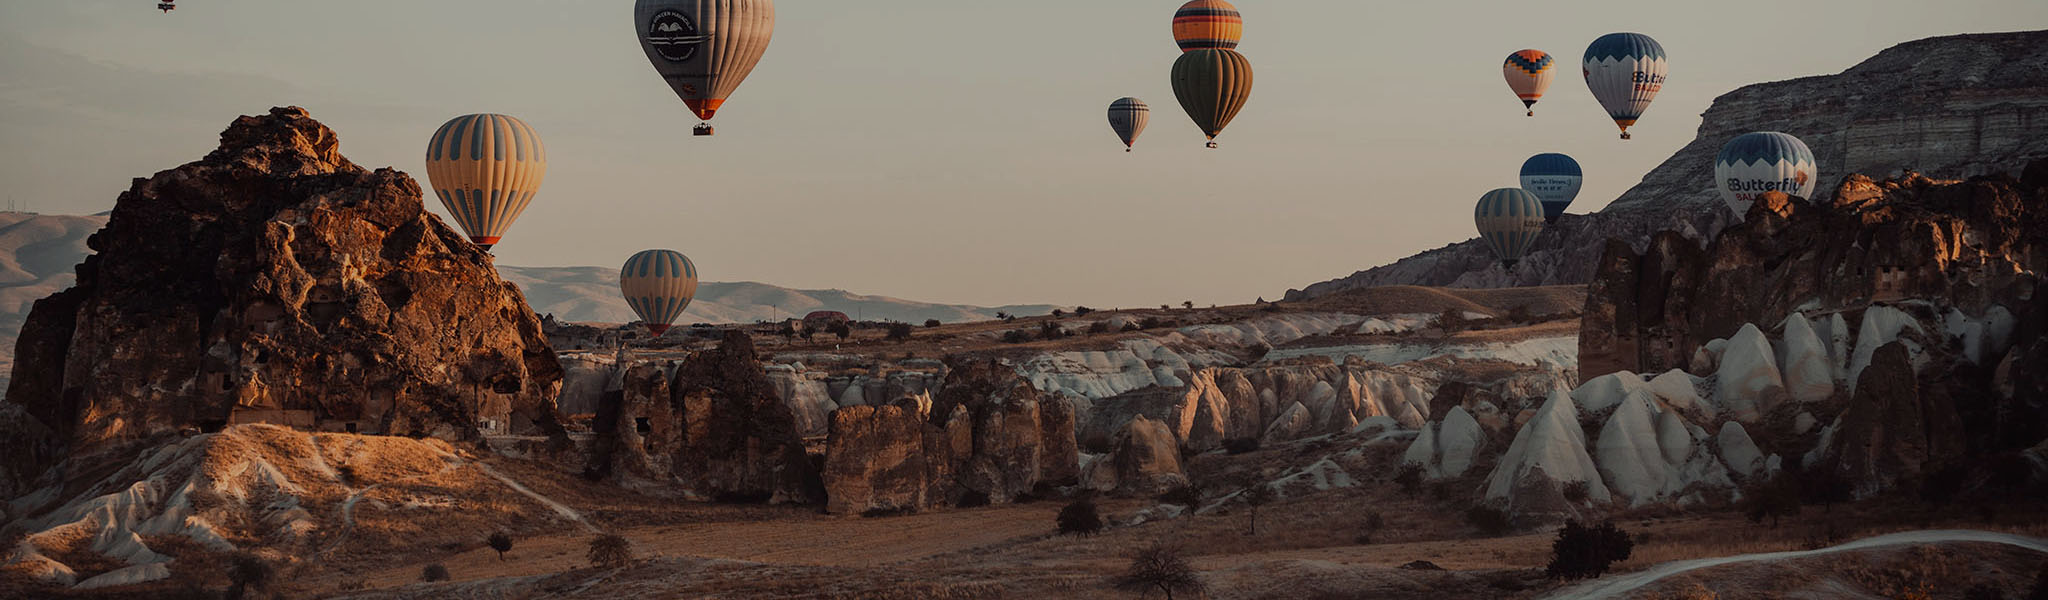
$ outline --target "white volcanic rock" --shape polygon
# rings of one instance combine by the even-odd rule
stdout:
[[[1277,349],[1267,354],[1264,360],[1269,362],[1304,356],[1324,356],[1341,363],[1352,357],[1367,361],[1390,365],[1421,361],[1439,357],[1451,357],[1465,359],[1492,359],[1525,365],[1557,369],[1576,370],[1578,346],[1577,335],[1532,338],[1513,342],[1441,345],[1421,343],[1401,342]]]
[[[1404,453],[1402,461],[1404,465],[1414,465],[1422,468],[1424,473],[1431,478],[1439,478],[1443,476],[1438,460],[1438,452],[1436,446],[1436,437],[1437,423],[1424,423],[1415,439]]]
[[[1796,313],[1787,317],[1782,324],[1783,332],[1777,350],[1777,359],[1781,367],[1786,393],[1793,400],[1799,402],[1817,402],[1826,400],[1834,393],[1834,380],[1828,348],[1812,328],[1807,318]]]
[[[1719,367],[1721,357],[1727,346],[1728,341],[1724,339],[1716,339],[1708,342],[1696,350],[1689,364],[1688,371],[1698,373],[1714,373]]]
[[[1703,399],[1698,392],[1699,379],[1681,370],[1674,369],[1652,379],[1649,383],[1650,391],[1666,405],[1682,413],[1691,421],[1703,423],[1712,421],[1718,412],[1714,406]]]
[[[1850,341],[1853,334],[1841,313],[1837,312],[1823,317],[1818,317],[1813,320],[1813,329],[1827,347],[1831,372],[1834,381],[1839,383],[1845,380],[1852,347]]]
[[[1502,502],[1517,510],[1555,510],[1563,507],[1562,486],[1582,481],[1587,483],[1589,500],[1599,503],[1610,502],[1612,497],[1587,449],[1585,433],[1578,423],[1578,410],[1568,394],[1560,390],[1553,393],[1527,424],[1523,425],[1489,477],[1485,495],[1488,500]]]
[[[1652,387],[1637,374],[1626,371],[1622,371],[1598,377],[1583,384],[1571,392],[1572,397],[1579,409],[1590,415],[1602,415],[1630,399],[1655,396]]]
[[[1952,307],[1944,319],[1944,328],[1950,337],[1960,342],[1965,359],[1976,365],[1987,365],[1989,361],[1997,361],[2010,349],[2017,322],[2014,316],[2002,306],[1993,306],[1980,318],[1973,318]]]
[[[1901,341],[1901,334],[1907,331],[1922,332],[1919,322],[1909,314],[1889,306],[1872,306],[1865,310],[1845,376],[1848,393],[1853,394],[1862,371],[1869,366],[1877,349],[1893,341]],[[1919,367],[1920,348],[1910,340],[1903,340],[1916,359],[1915,366]]]
[[[1716,404],[1728,412],[1730,417],[1746,423],[1753,423],[1785,395],[1784,382],[1776,366],[1775,354],[1761,330],[1753,324],[1746,324],[1728,343],[1717,370]]]
[[[1306,407],[1299,402],[1295,402],[1287,407],[1270,425],[1261,440],[1266,443],[1271,443],[1291,441],[1305,436],[1310,430],[1312,426],[1310,413]]]
[[[1723,460],[1731,472],[1745,479],[1756,476],[1764,467],[1764,458],[1742,424],[1732,421],[1723,424],[1716,438],[1716,442]]]
[[[1437,438],[1439,466],[1444,477],[1461,477],[1473,464],[1478,453],[1485,443],[1486,435],[1483,429],[1473,416],[1461,406],[1450,408],[1439,427]]]

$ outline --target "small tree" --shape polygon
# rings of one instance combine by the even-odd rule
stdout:
[[[1467,328],[1469,324],[1462,311],[1453,307],[1444,309],[1437,319],[1437,325],[1445,335],[1455,334]]]
[[[1413,463],[1404,463],[1392,479],[1405,493],[1414,494],[1420,491],[1424,476],[1424,471],[1421,466]]]
[[[1752,523],[1761,524],[1766,520],[1770,520],[1770,527],[1776,529],[1783,517],[1799,515],[1800,509],[1800,483],[1791,472],[1783,472],[1768,481],[1753,487],[1744,495],[1743,506],[1744,513]]]
[[[1171,306],[1167,304],[1160,305],[1160,310],[1165,311],[1171,310]]]
[[[1584,527],[1575,520],[1571,520],[1561,529],[1553,543],[1553,558],[1545,570],[1550,578],[1569,579],[1597,578],[1606,572],[1612,563],[1626,560],[1631,556],[1634,543],[1628,535],[1611,522],[1604,522],[1596,527]]]
[[[1011,319],[1010,315],[1005,312],[1001,311],[997,311],[994,316],[998,320],[1002,320],[1007,321]]]
[[[1242,494],[1242,498],[1250,508],[1250,517],[1247,535],[1256,535],[1256,525],[1258,508],[1272,502],[1277,498],[1270,485],[1260,484],[1246,489]]]
[[[1094,535],[1104,530],[1104,524],[1099,514],[1099,510],[1093,500],[1085,497],[1073,502],[1062,508],[1055,519],[1060,533],[1064,535]]]
[[[1085,306],[1077,306],[1073,312],[1076,316],[1085,316],[1095,311],[1096,310]]]
[[[442,563],[434,563],[424,567],[421,574],[421,581],[426,582],[434,582],[447,581],[452,577],[449,571]]]
[[[273,565],[254,554],[244,552],[235,554],[230,562],[228,575],[232,586],[230,597],[236,598],[251,597],[268,590],[277,574]]]
[[[593,565],[602,568],[623,568],[630,565],[634,559],[634,552],[630,541],[618,534],[604,534],[595,538],[590,542],[587,558]]]
[[[1194,303],[1191,301],[1184,301],[1182,304],[1184,309],[1191,310],[1194,308]]]
[[[504,554],[513,548],[513,540],[509,535],[503,532],[495,532],[487,540],[488,546],[497,552],[501,561],[504,560]]]
[[[1065,316],[1065,310],[1055,308],[1051,311],[1050,315],[1054,317],[1061,317]]]
[[[892,323],[888,326],[887,335],[888,339],[895,341],[903,341],[911,338],[913,331],[913,327],[907,323]]]
[[[1032,341],[1032,335],[1025,331],[1020,329],[1018,330],[1011,330],[1005,333],[1000,339],[1004,343],[1020,344]]]
[[[1124,591],[1147,593],[1155,589],[1165,593],[1167,600],[1172,600],[1176,591],[1194,593],[1201,593],[1207,589],[1190,563],[1180,554],[1179,550],[1162,542],[1153,545],[1136,553],[1125,573],[1113,579],[1115,587]]]
[[[1068,332],[1057,323],[1052,321],[1041,322],[1038,338],[1045,340],[1057,340],[1068,336]]]
[[[841,322],[835,322],[829,326],[828,331],[836,336],[843,342],[851,336],[851,328],[847,323]]]
[[[936,328],[941,326],[941,322],[936,319],[927,319],[924,323],[924,327],[929,328]]]
[[[1159,496],[1158,500],[1162,503],[1192,507],[1199,506],[1204,492],[1200,486],[1191,482],[1186,484],[1176,485]]]
[[[1108,321],[1096,321],[1091,323],[1087,330],[1091,334],[1105,334],[1111,331]]]
[[[800,331],[800,335],[808,341],[812,339],[817,332],[817,330],[813,325],[806,324]]]

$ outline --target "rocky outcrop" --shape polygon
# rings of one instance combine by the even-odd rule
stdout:
[[[1131,420],[1118,435],[1109,454],[1094,461],[1083,478],[1083,485],[1089,489],[1135,496],[1154,496],[1188,483],[1180,461],[1179,446],[1173,434],[1163,423],[1140,416]]]
[[[1075,436],[1076,410],[1063,399],[1045,397],[1012,369],[992,360],[969,360],[947,366],[946,381],[929,401],[920,396],[903,397],[885,406],[858,405],[841,408],[832,414],[823,472],[828,511],[841,514],[924,509],[932,506],[1010,501],[1047,485],[1072,485],[1080,479],[1079,452]]]
[[[672,476],[695,487],[695,491],[706,496],[798,503],[821,501],[824,488],[819,474],[808,459],[800,432],[788,407],[776,396],[759,365],[751,338],[742,332],[728,330],[717,349],[693,354],[678,366],[670,382],[670,400],[682,422],[682,435],[674,454]]]
[[[1847,410],[1841,415],[1832,437],[1835,444],[1828,452],[1829,468],[1853,482],[1859,495],[1870,495],[1904,481],[1914,481],[1962,455],[1965,448],[1964,431],[1954,406],[1944,394],[1927,393],[1919,387],[1906,345],[1896,342],[1880,347],[1869,369],[1865,371]]]
[[[1958,178],[2005,172],[2029,159],[2048,156],[2048,31],[1931,38],[1897,45],[1839,74],[1751,85],[1720,96],[1704,114],[1697,137],[1597,214],[1569,215],[1548,228],[1512,274],[1501,270],[1487,248],[1475,240],[1426,251],[1400,261],[1286,293],[1289,301],[1318,297],[1345,290],[1390,285],[1485,287],[1586,283],[1602,268],[1603,242],[1620,238],[1638,255],[1658,243],[1652,236],[1664,230],[1690,240],[1706,240],[1741,217],[1724,208],[1711,184],[1715,157],[1725,142],[1750,131],[1782,131],[1799,136],[1814,150],[1825,182],[1853,173],[1892,174],[1911,169],[1937,177]]]
[[[424,209],[418,183],[394,169],[365,170],[341,156],[335,134],[297,108],[278,108],[266,115],[239,118],[222,134],[219,147],[202,160],[137,181],[119,198],[105,228],[88,240],[95,254],[78,267],[77,286],[37,302],[19,341],[7,402],[21,405],[34,424],[11,422],[0,427],[48,434],[1,435],[12,467],[0,483],[38,474],[60,447],[81,448],[146,438],[187,428],[214,430],[231,423],[268,422],[306,428],[425,435],[475,441],[490,433],[560,433],[553,406],[562,371],[518,289],[497,277],[489,257]]]

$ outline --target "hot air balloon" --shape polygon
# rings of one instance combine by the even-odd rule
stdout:
[[[1126,145],[1128,153],[1149,122],[1149,106],[1141,100],[1130,96],[1113,101],[1108,110],[1108,119],[1112,128]]]
[[[499,114],[476,114],[454,118],[434,133],[425,155],[430,184],[450,214],[475,243],[487,251],[495,245],[534,197],[544,178],[547,166],[546,152],[537,133],[522,120]]]
[[[693,298],[698,285],[697,272],[692,262],[684,255],[673,250],[660,249],[638,252],[627,260],[620,274],[620,288],[624,297],[654,337],[662,335],[685,310]]]
[[[1588,47],[1583,61],[1584,76],[1591,91],[1621,129],[1621,139],[1631,139],[1627,129],[1637,121],[1660,90],[1666,78],[1667,64],[1665,52],[1659,43],[1645,35],[1633,33],[1612,33],[1600,37]]]
[[[175,0],[165,0],[158,3],[157,7],[166,14],[176,8],[175,4]]]
[[[1185,111],[1210,140],[1206,147],[1217,148],[1214,138],[1229,124],[1248,99],[1253,85],[1253,72],[1247,59],[1236,51],[1227,49],[1200,49],[1184,52],[1172,67],[1172,83],[1177,98]]]
[[[1583,180],[1582,169],[1576,161],[1567,155],[1555,153],[1537,154],[1527,160],[1521,168],[1520,177],[1522,188],[1536,195],[1541,201],[1544,210],[1546,223],[1555,223],[1580,192]]]
[[[1770,191],[1777,191],[1809,200],[1816,189],[1818,176],[1816,159],[1806,144],[1796,137],[1781,132],[1754,132],[1739,136],[1727,143],[1718,155],[1715,166],[1716,183],[1724,200],[1740,219],[1759,195]]]
[[[1506,59],[1503,69],[1506,81],[1528,109],[1527,115],[1533,117],[1533,107],[1542,97],[1551,83],[1555,73],[1553,56],[1539,50],[1526,49],[1510,54]]]
[[[1503,267],[1511,269],[1524,256],[1544,226],[1542,201],[1534,194],[1521,188],[1500,188],[1487,193],[1479,201],[1475,210],[1475,220],[1479,233],[1502,261]]]
[[[635,26],[647,58],[685,104],[703,121],[694,129],[695,135],[711,135],[715,132],[708,122],[761,60],[773,34],[775,14],[772,0],[636,0],[634,10]]]
[[[1193,0],[1183,5],[1175,14],[1173,22],[1173,32],[1177,43],[1183,52],[1200,49],[1234,49],[1240,44],[1243,28],[1241,16],[1236,7],[1222,0]]]

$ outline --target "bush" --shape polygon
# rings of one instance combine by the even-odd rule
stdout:
[[[1162,503],[1193,507],[1197,506],[1202,502],[1203,492],[1201,487],[1193,483],[1175,486],[1159,496],[1158,500]]]
[[[1257,451],[1261,448],[1260,440],[1256,438],[1236,438],[1223,441],[1223,447],[1227,454],[1236,455]]]
[[[436,582],[447,581],[452,577],[449,571],[443,564],[435,563],[426,566],[423,568],[420,579],[424,582]]]
[[[1497,537],[1512,531],[1512,517],[1505,510],[1483,505],[1475,505],[1466,511],[1465,520],[1483,534],[1490,537]]]
[[[1777,528],[1781,518],[1800,514],[1800,482],[1794,474],[1787,471],[1759,485],[1753,487],[1745,492],[1742,509],[1749,520],[1753,523],[1762,524],[1767,518],[1772,528]]]
[[[1104,528],[1104,524],[1099,514],[1099,509],[1090,498],[1081,498],[1062,508],[1056,518],[1059,533],[1066,535],[1093,535],[1101,532]]]
[[[1424,476],[1424,469],[1419,465],[1411,463],[1405,463],[1397,472],[1392,481],[1398,485],[1404,493],[1414,494],[1420,491]]]
[[[936,328],[941,326],[941,322],[936,319],[928,319],[923,323],[924,327],[929,328]]]
[[[1376,510],[1368,514],[1364,525],[1367,531],[1375,533],[1385,528],[1385,521],[1382,514]]]
[[[1076,316],[1085,316],[1095,311],[1096,310],[1085,306],[1077,306],[1073,312]]]
[[[1031,342],[1033,338],[1029,333],[1023,330],[1012,330],[1007,332],[1001,337],[1001,341],[1005,343],[1018,344]]]
[[[1038,335],[1039,339],[1050,340],[1058,340],[1069,336],[1070,334],[1056,322],[1051,321],[1047,321],[1040,324],[1040,329]]]
[[[1142,327],[1137,323],[1133,323],[1127,322],[1121,329],[1122,332],[1133,332],[1142,330]]]
[[[1470,323],[1464,316],[1462,311],[1454,307],[1445,309],[1436,320],[1436,324],[1446,335],[1455,334],[1468,328]]]
[[[1110,327],[1107,321],[1096,321],[1091,324],[1087,330],[1091,334],[1102,334],[1110,332]]]
[[[851,329],[848,324],[841,322],[836,322],[828,326],[827,332],[836,336],[843,342],[851,336]]]
[[[1606,572],[1612,563],[1627,560],[1632,553],[1634,543],[1627,534],[1609,521],[1595,527],[1585,527],[1572,519],[1561,529],[1553,544],[1553,557],[1546,569],[1547,576],[1557,579],[1570,579],[1597,578]]]
[[[244,552],[235,554],[231,559],[228,573],[232,588],[231,597],[255,596],[250,592],[263,592],[269,589],[276,576],[276,571],[273,565],[254,554]]]
[[[1148,593],[1155,589],[1163,592],[1168,600],[1172,600],[1176,591],[1199,594],[1207,589],[1191,565],[1177,549],[1162,542],[1157,543],[1135,554],[1125,573],[1115,578],[1112,582],[1117,589],[1129,592]]]
[[[488,546],[497,552],[501,561],[504,559],[504,554],[513,548],[513,541],[508,534],[501,532],[496,532],[491,535],[487,541]]]
[[[615,534],[604,534],[590,540],[587,558],[595,567],[617,569],[629,566],[634,561],[634,553],[631,542],[622,536]]]
[[[1269,484],[1256,484],[1242,492],[1241,498],[1249,507],[1250,517],[1248,527],[1248,535],[1256,535],[1256,523],[1258,508],[1277,500],[1277,495]]]
[[[887,339],[895,341],[901,341],[911,339],[913,328],[909,323],[891,323],[887,329]]]
[[[1516,324],[1528,324],[1537,321],[1537,317],[1533,315],[1527,305],[1518,305],[1510,309],[1505,316],[1506,321]]]
[[[1165,322],[1157,317],[1148,316],[1142,319],[1139,324],[1140,329],[1155,329],[1165,326]]]
[[[1050,315],[1054,317],[1061,317],[1065,316],[1065,311],[1061,309],[1056,308],[1051,311]]]
[[[1182,305],[1184,309],[1191,310],[1194,308],[1195,304],[1191,301],[1183,301]]]
[[[992,503],[992,498],[989,492],[974,490],[969,490],[961,496],[955,504],[955,508],[974,508],[990,506]]]
[[[1576,481],[1568,484],[1563,487],[1562,492],[1565,499],[1569,502],[1576,505],[1585,503],[1590,498],[1590,486],[1588,481]]]

